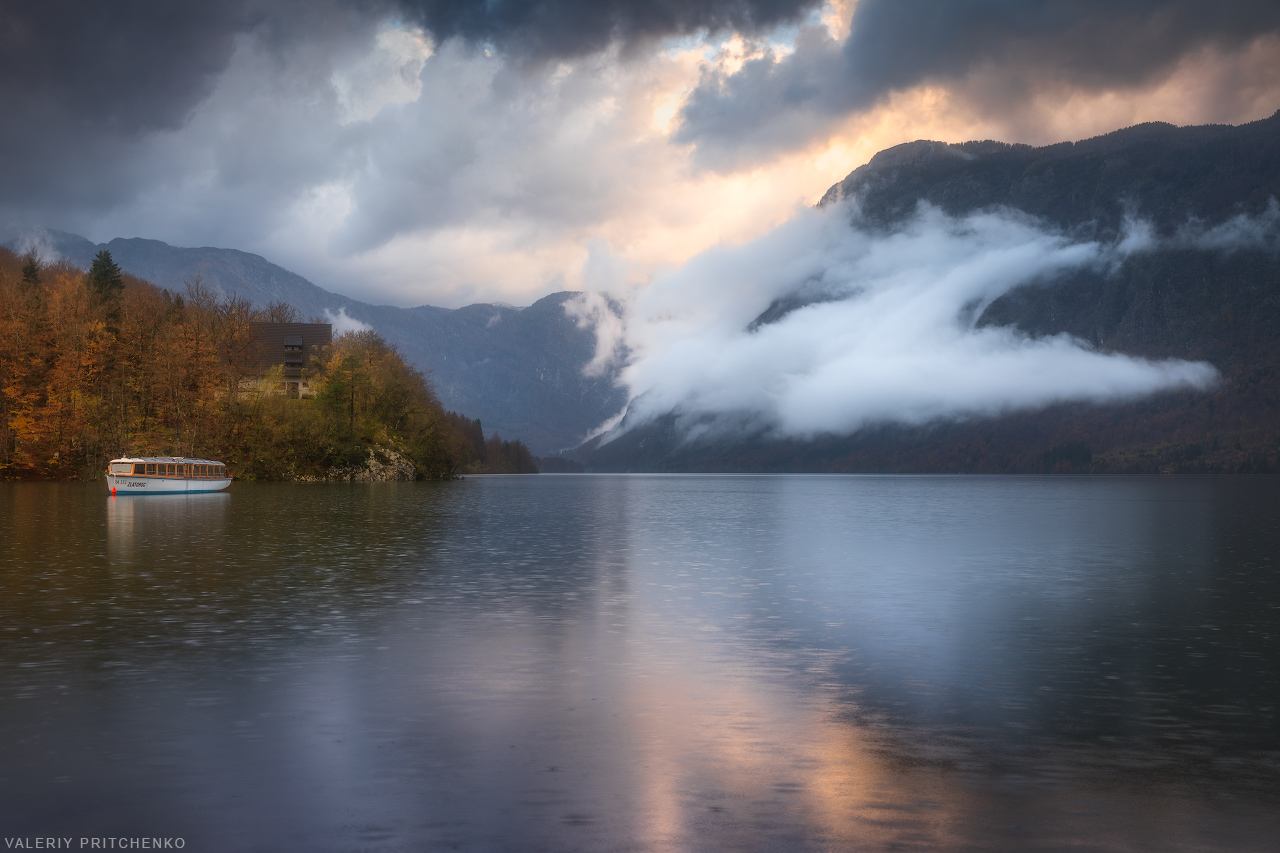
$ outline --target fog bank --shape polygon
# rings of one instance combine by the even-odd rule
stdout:
[[[913,219],[895,233],[876,233],[860,225],[856,208],[844,205],[806,211],[766,236],[744,246],[711,250],[630,295],[607,323],[600,295],[584,295],[577,315],[595,320],[600,343],[592,370],[611,356],[632,398],[621,431],[674,411],[687,430],[761,428],[779,437],[847,433],[877,423],[918,424],[935,420],[993,415],[1068,401],[1114,402],[1175,388],[1209,389],[1219,377],[1212,365],[1177,360],[1157,361],[1095,351],[1086,342],[1064,335],[1034,339],[1012,328],[975,325],[989,303],[1019,285],[1047,283],[1072,270],[1110,268],[1130,253],[1154,249],[1155,239],[1138,224],[1114,244],[1074,241],[1015,211],[986,212],[955,219],[923,204]],[[1233,223],[1231,237],[1252,234],[1245,223]],[[1227,239],[1226,230],[1201,237],[1209,244]]]

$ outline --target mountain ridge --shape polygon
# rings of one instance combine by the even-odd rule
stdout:
[[[1209,360],[1222,374],[1221,386],[1210,392],[1169,392],[1119,405],[1066,403],[1000,416],[944,419],[919,426],[878,425],[851,433],[803,439],[778,438],[763,430],[693,439],[679,411],[593,439],[572,455],[591,471],[749,471],[1063,473],[1252,472],[1280,469],[1280,234],[1263,246],[1214,249],[1174,239],[1191,225],[1207,230],[1241,216],[1261,217],[1275,227],[1280,185],[1280,110],[1269,118],[1239,126],[1212,125],[1183,128],[1151,122],[1081,141],[1038,147],[984,140],[956,144],[919,140],[884,150],[828,190],[818,206],[845,204],[852,222],[872,232],[891,233],[927,204],[957,218],[992,209],[1014,210],[1074,239],[1115,244],[1137,217],[1149,224],[1156,238],[1171,238],[1108,269],[1084,270],[1016,287],[985,306],[975,325],[1010,327],[1033,338],[1068,334],[1099,351],[1157,359]],[[747,328],[777,322],[797,309],[832,298],[799,282],[795,290],[778,297]]]

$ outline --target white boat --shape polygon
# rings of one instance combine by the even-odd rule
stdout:
[[[212,492],[225,489],[232,482],[224,464],[217,461],[179,457],[147,457],[135,458],[126,457],[110,460],[106,475],[111,494],[162,494]]]

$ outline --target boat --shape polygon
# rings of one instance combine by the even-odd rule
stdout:
[[[111,494],[164,494],[210,492],[220,491],[228,487],[231,481],[225,465],[217,461],[182,457],[123,457],[110,461],[106,475]]]

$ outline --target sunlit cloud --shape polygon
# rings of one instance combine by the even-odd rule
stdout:
[[[430,38],[418,28],[389,27],[378,33],[373,50],[355,62],[334,72],[331,78],[338,97],[341,124],[370,120],[388,106],[406,104],[416,100],[420,96],[422,85],[420,76],[427,59],[434,53]]]
[[[956,142],[982,137],[1037,144],[1087,137],[1140,121],[1237,123],[1264,117],[1280,106],[1280,42],[1263,14],[1256,25],[1241,17],[1221,39],[1183,28],[1184,38],[1144,66],[1081,78],[1034,66],[1036,38],[1047,39],[1058,61],[1085,36],[1017,34],[948,71],[919,56],[920,74],[902,57],[876,97],[849,107],[820,100],[837,79],[811,75],[812,90],[772,90],[793,105],[771,112],[765,90],[748,85],[751,68],[784,70],[815,57],[828,61],[895,9],[881,2],[697,3],[662,21],[649,6],[620,1],[600,6],[601,19],[557,28],[549,4],[529,6],[525,16],[486,6],[478,18],[449,18],[446,6],[360,7],[324,2],[247,18],[230,7],[171,26],[168,39],[183,44],[211,27],[218,35],[199,69],[185,69],[180,55],[160,57],[177,68],[181,91],[157,94],[130,128],[110,125],[74,144],[65,132],[43,149],[13,137],[13,160],[45,175],[40,192],[23,188],[16,171],[0,212],[12,235],[38,227],[62,228],[102,242],[118,236],[145,236],[187,246],[218,245],[255,252],[355,299],[404,305],[505,301],[524,305],[555,290],[591,289],[591,258],[603,248],[616,260],[625,288],[638,288],[712,247],[742,245],[780,226],[881,149],[918,138]],[[744,98],[744,132],[717,137],[693,121],[693,105],[712,94]],[[63,98],[68,112],[86,95],[76,88]],[[55,127],[55,123],[14,121],[10,127]]]

